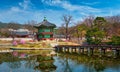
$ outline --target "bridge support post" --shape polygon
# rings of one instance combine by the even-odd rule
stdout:
[[[87,48],[87,53],[89,57],[90,55],[91,51],[90,53],[90,48]]]
[[[105,49],[103,49],[103,55],[105,55],[106,51],[105,53]]]
[[[71,48],[71,53],[75,52],[74,51],[72,47]]]
[[[81,48],[79,46],[78,48],[78,54],[82,53],[81,52]]]
[[[100,58],[102,55],[102,48],[100,48]]]
[[[93,55],[93,48],[87,48],[88,56]]]
[[[56,49],[58,49],[58,53],[59,52],[63,49],[59,47]]]
[[[64,52],[64,47],[61,47],[60,50],[60,52]]]
[[[57,47],[56,46],[56,51],[59,52],[59,48]]]
[[[81,48],[83,55],[84,53],[84,48]]]
[[[93,52],[94,48],[91,48],[91,55],[93,55]]]
[[[76,53],[76,47],[74,47],[75,51]]]
[[[72,47],[69,47],[70,51],[71,54],[73,51]]]
[[[59,52],[63,52],[63,48],[61,47],[57,47],[59,48]]]
[[[67,47],[67,52],[69,52],[69,47]]]
[[[120,54],[120,50],[118,50],[118,57]]]
[[[60,50],[60,48],[56,47],[56,51],[59,52]]]
[[[119,50],[115,49],[113,51],[114,58],[116,58],[119,54]]]
[[[58,52],[57,46],[56,48],[55,46],[55,51]]]
[[[63,52],[66,52],[66,48],[64,46],[63,48]]]
[[[105,49],[104,48],[100,48],[100,57],[104,55],[105,55]]]

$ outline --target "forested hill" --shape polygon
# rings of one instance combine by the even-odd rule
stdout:
[[[32,24],[34,23],[21,24],[13,22],[7,23],[0,22],[0,29],[11,29],[9,28],[14,29],[16,30],[21,28],[25,28],[29,30],[33,30],[33,25]]]
[[[23,27],[21,26],[25,26],[24,25],[17,23],[12,22],[14,23],[10,22],[12,23],[6,23],[0,22],[0,29],[3,28],[10,28],[17,29]]]
[[[5,28],[6,27],[8,23],[4,23],[0,22],[0,28]]]

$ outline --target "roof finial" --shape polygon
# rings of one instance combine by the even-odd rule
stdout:
[[[44,17],[44,21],[47,21],[46,17]]]

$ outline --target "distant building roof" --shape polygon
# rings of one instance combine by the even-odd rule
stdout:
[[[8,30],[12,32],[12,34],[19,35],[19,36],[26,35],[30,34],[30,31],[27,29],[20,29],[16,30],[10,29]]]
[[[20,36],[25,35],[29,35],[29,33],[27,32],[15,32],[15,35],[19,35]]]
[[[29,32],[29,30],[27,29],[19,29],[15,31],[19,32]]]
[[[29,30],[27,29],[21,29],[23,28],[15,30],[13,29],[9,29],[9,31],[20,32],[29,32]]]
[[[56,25],[47,21],[46,17],[44,17],[44,20],[42,22],[35,25],[33,26],[36,27],[56,27]]]

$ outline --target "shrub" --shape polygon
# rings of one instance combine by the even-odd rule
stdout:
[[[13,41],[13,44],[14,46],[18,45],[17,41]]]
[[[120,45],[120,36],[114,36],[112,38],[111,37],[112,45]]]
[[[20,43],[21,44],[25,44],[25,40],[22,40],[21,38]]]

